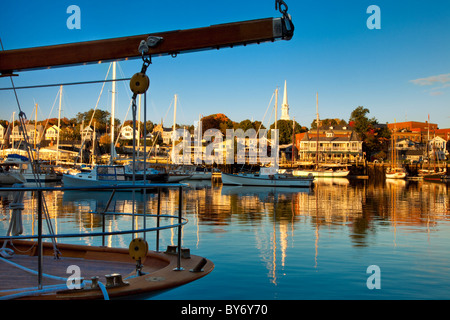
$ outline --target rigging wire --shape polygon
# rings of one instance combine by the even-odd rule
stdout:
[[[39,85],[35,85],[18,87],[14,87],[0,88],[0,91],[5,90],[12,90],[27,89],[42,88],[60,86],[67,86],[76,85],[91,84],[102,83],[113,82],[128,81],[132,78],[119,78],[121,79],[102,80],[82,81],[78,82],[58,83]]]
[[[21,107],[15,86],[12,76],[9,76],[16,100],[19,111],[19,118],[20,124],[19,129],[23,136],[27,150],[28,157],[32,165],[32,169],[33,175],[38,187],[42,187],[42,183],[36,171],[37,167],[36,159],[35,161],[28,139],[28,136],[25,122],[26,116]],[[47,205],[45,198],[41,195],[43,206],[43,212],[45,216],[45,220],[47,224],[50,234],[55,234],[52,223],[51,223]],[[53,245],[55,258],[59,258],[60,253],[56,245],[56,240],[53,236],[51,239]],[[3,44],[0,37],[0,43],[2,51],[4,50]],[[36,162],[36,166],[34,165]]]

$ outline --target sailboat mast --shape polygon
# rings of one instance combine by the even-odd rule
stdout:
[[[293,167],[294,161],[294,155],[295,139],[295,117],[293,117],[292,123],[293,127],[292,140],[291,163]]]
[[[110,164],[114,163],[113,162],[113,158],[115,153],[115,135],[114,137],[115,129],[115,102],[116,84],[114,80],[112,83],[112,94],[111,115],[111,143],[110,160]],[[113,64],[113,80],[117,79],[116,78],[116,61],[114,61]]]
[[[175,161],[175,138],[176,122],[177,104],[177,94],[175,94],[174,97],[174,117],[173,124],[172,141],[172,163],[176,162]]]
[[[34,139],[34,148],[36,151],[36,147],[37,131],[37,115],[38,105],[36,102],[35,107],[35,122]]]
[[[62,85],[60,86],[59,101],[59,105],[58,120],[58,124],[57,141],[57,159],[56,157],[57,163],[60,159],[59,145],[60,141],[60,122],[61,114],[62,96]]]
[[[275,93],[275,130],[277,130],[277,116],[278,100],[278,88],[276,88]]]
[[[14,144],[14,126],[15,116],[15,112],[13,112],[12,117],[12,127],[11,131],[12,143],[12,149],[15,149]]]
[[[316,143],[316,170],[319,166],[319,129],[319,119],[318,102],[318,92],[316,92],[316,124],[317,128]]]

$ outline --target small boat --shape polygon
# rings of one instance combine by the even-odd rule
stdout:
[[[407,173],[405,169],[402,167],[396,167],[392,168],[388,168],[386,172],[386,178],[389,179],[404,179],[407,177]]]
[[[208,180],[212,178],[212,170],[204,167],[195,167],[194,169],[189,172],[192,173],[191,177],[188,179],[193,180]]]
[[[444,171],[434,172],[436,171],[430,171],[426,173],[421,173],[421,177],[426,181],[434,181],[439,182],[443,179],[441,178],[446,175],[446,172]]]
[[[47,182],[58,182],[62,180],[62,175],[55,172],[52,166],[47,165],[47,166],[37,161],[31,162],[28,157],[17,154],[9,154],[3,163],[3,164],[7,165],[11,165],[11,172],[19,173],[25,178],[25,182],[30,182],[34,183],[39,181],[44,183]]]
[[[168,176],[168,182],[170,183],[174,183],[189,179],[191,178],[192,174],[188,173],[184,173],[175,171],[169,171]]]
[[[295,176],[303,177],[311,174],[315,177],[326,178],[335,178],[346,177],[349,175],[350,171],[345,169],[340,169],[336,170],[330,169],[306,170],[303,170],[297,169],[298,170],[293,170],[292,174]]]
[[[315,178],[311,175],[306,177],[296,177],[292,175],[288,174],[281,174],[273,168],[261,168],[260,173],[244,173],[232,174],[222,173],[222,183],[225,185],[255,186],[288,187],[311,187]]]
[[[62,181],[65,187],[79,187],[102,186],[132,185],[130,184],[139,185],[150,184],[151,180],[137,180],[133,181],[131,176],[126,173],[125,165],[95,165],[91,171],[81,172],[74,174],[63,174]]]
[[[26,178],[19,172],[14,171],[10,171],[11,164],[6,164],[2,163],[1,165],[0,163],[0,185],[12,185],[16,183],[24,183],[26,182]]]

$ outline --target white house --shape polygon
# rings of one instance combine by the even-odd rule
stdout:
[[[445,155],[446,151],[446,147],[447,141],[439,136],[437,136],[432,139],[428,141],[429,158],[432,159],[445,160],[446,156]]]
[[[0,123],[0,144],[4,144],[6,142],[4,141],[5,137],[7,128],[6,128],[2,125]]]
[[[58,126],[54,125],[53,126],[47,129],[45,135],[45,140],[53,140],[51,141],[57,140],[59,131],[60,131],[60,127],[59,129]]]
[[[129,125],[125,126],[123,126],[120,131],[121,138],[125,140],[129,140],[133,139],[133,128]],[[135,136],[137,140],[139,137],[139,132],[136,128],[135,132]]]
[[[82,141],[91,141],[93,138],[94,131],[92,127],[90,126],[85,126],[81,131],[81,137]]]

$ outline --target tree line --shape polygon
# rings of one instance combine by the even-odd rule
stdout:
[[[375,154],[382,156],[387,152],[390,138],[390,132],[386,126],[380,125],[375,117],[368,119],[369,109],[359,106],[351,112],[348,122],[343,119],[320,119],[320,126],[333,126],[338,125],[351,127],[357,135],[363,142],[363,150],[369,156]],[[100,144],[108,144],[110,140],[109,135],[111,119],[111,114],[107,111],[96,109],[92,109],[85,112],[80,112],[72,119],[64,118],[60,119],[61,126],[60,139],[65,140],[80,140],[82,127],[88,126],[95,127],[100,137]],[[268,129],[259,121],[252,121],[248,119],[238,122],[233,121],[224,114],[218,113],[202,117],[202,134],[209,129],[218,129],[226,136],[226,129],[241,129],[246,132],[249,129],[253,129],[257,132],[261,129]],[[296,120],[293,126],[293,120],[277,120],[277,127],[279,131],[279,144],[287,144],[292,143],[293,135],[311,130],[317,129],[317,124],[315,118],[310,125],[310,129],[301,125]],[[41,124],[45,129],[58,124],[58,118],[53,118],[40,121],[36,124]],[[151,133],[157,124],[149,120],[145,124],[147,133]],[[187,125],[177,124],[176,128],[187,128],[193,135],[194,131],[194,125]],[[115,119],[115,135],[118,134],[121,123],[120,119]],[[6,127],[9,125],[8,121],[0,120],[0,124]],[[132,120],[127,120],[122,124],[132,126]],[[269,129],[275,129],[275,122],[269,126]],[[143,128],[144,123],[140,122],[140,127]],[[30,125],[35,122],[29,121]],[[18,121],[14,124],[18,126]]]

